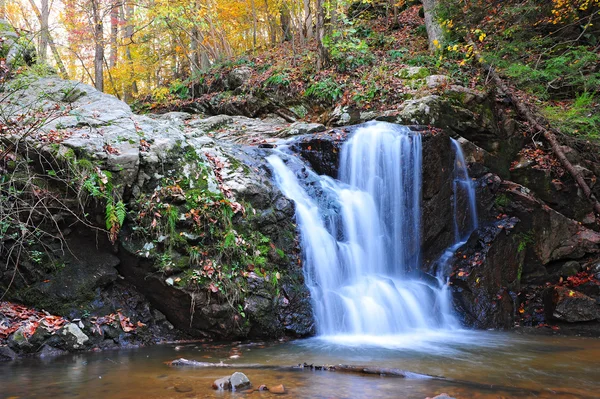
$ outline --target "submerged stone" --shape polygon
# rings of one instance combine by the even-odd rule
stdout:
[[[270,392],[274,394],[285,394],[286,392],[284,385],[281,384],[270,388],[269,391]]]

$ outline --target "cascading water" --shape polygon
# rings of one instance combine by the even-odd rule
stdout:
[[[421,197],[422,148],[420,135],[402,126],[383,123],[375,123],[360,127],[344,145],[341,152],[339,180],[317,175],[303,167],[299,167],[300,161],[295,157],[280,155],[287,158],[287,166],[277,154],[267,158],[273,169],[276,181],[284,194],[295,202],[297,221],[301,236],[306,282],[312,294],[318,330],[321,335],[382,336],[398,335],[415,331],[445,329],[456,326],[444,280],[438,285],[429,285],[411,278],[411,271],[417,271],[420,265]],[[463,166],[455,179],[456,188],[468,186],[462,182],[468,180],[461,151],[459,163]],[[309,175],[299,179],[291,169],[300,170]]]
[[[446,325],[455,326],[456,322],[451,312],[452,307],[448,290],[447,280],[449,272],[449,262],[459,248],[466,243],[470,235],[477,227],[478,223],[477,219],[476,198],[472,182],[469,176],[461,145],[457,140],[451,138],[451,142],[455,157],[453,176],[453,212],[454,244],[448,248],[437,261],[437,271],[436,275],[442,290],[440,297],[440,307],[443,309],[442,314],[445,319]],[[465,207],[460,205],[465,203]]]

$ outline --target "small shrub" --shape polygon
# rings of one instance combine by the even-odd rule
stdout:
[[[339,84],[331,78],[326,78],[326,79],[316,82],[309,84],[304,93],[304,96],[309,97],[328,103],[333,103],[341,98],[343,94],[344,90],[343,91],[344,85]]]

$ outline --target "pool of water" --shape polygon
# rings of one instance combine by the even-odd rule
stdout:
[[[0,398],[11,398],[265,398],[277,396],[268,392],[252,392],[226,393],[213,391],[211,385],[214,380],[238,370],[244,372],[256,387],[262,384],[269,386],[284,384],[289,398],[424,398],[444,392],[458,398],[600,398],[600,339],[534,336],[511,333],[458,331],[450,333],[415,332],[408,335],[391,337],[347,336],[326,337],[277,343],[192,344],[169,345],[137,349],[61,356],[53,359],[26,359],[0,364]],[[164,363],[181,357],[200,361],[275,366],[292,366],[299,363],[370,365],[403,369],[417,373],[447,377],[458,381],[372,376],[323,371],[272,369],[215,369],[171,367]]]

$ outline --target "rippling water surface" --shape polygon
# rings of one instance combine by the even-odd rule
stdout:
[[[277,396],[267,392],[235,393],[219,393],[211,390],[213,379],[230,374],[234,370],[174,368],[163,363],[181,357],[207,362],[254,363],[270,366],[290,366],[298,363],[367,365],[396,368],[455,379],[459,382],[358,375],[319,371],[285,371],[265,369],[233,369],[245,372],[255,386],[284,384],[289,398],[423,398],[445,392],[457,398],[600,398],[600,339],[530,336],[511,333],[457,331],[450,333],[416,332],[401,336],[378,337],[336,336],[280,343],[199,344],[173,345],[128,350],[70,355],[45,360],[29,359],[0,364],[0,398],[230,398],[268,398]]]

